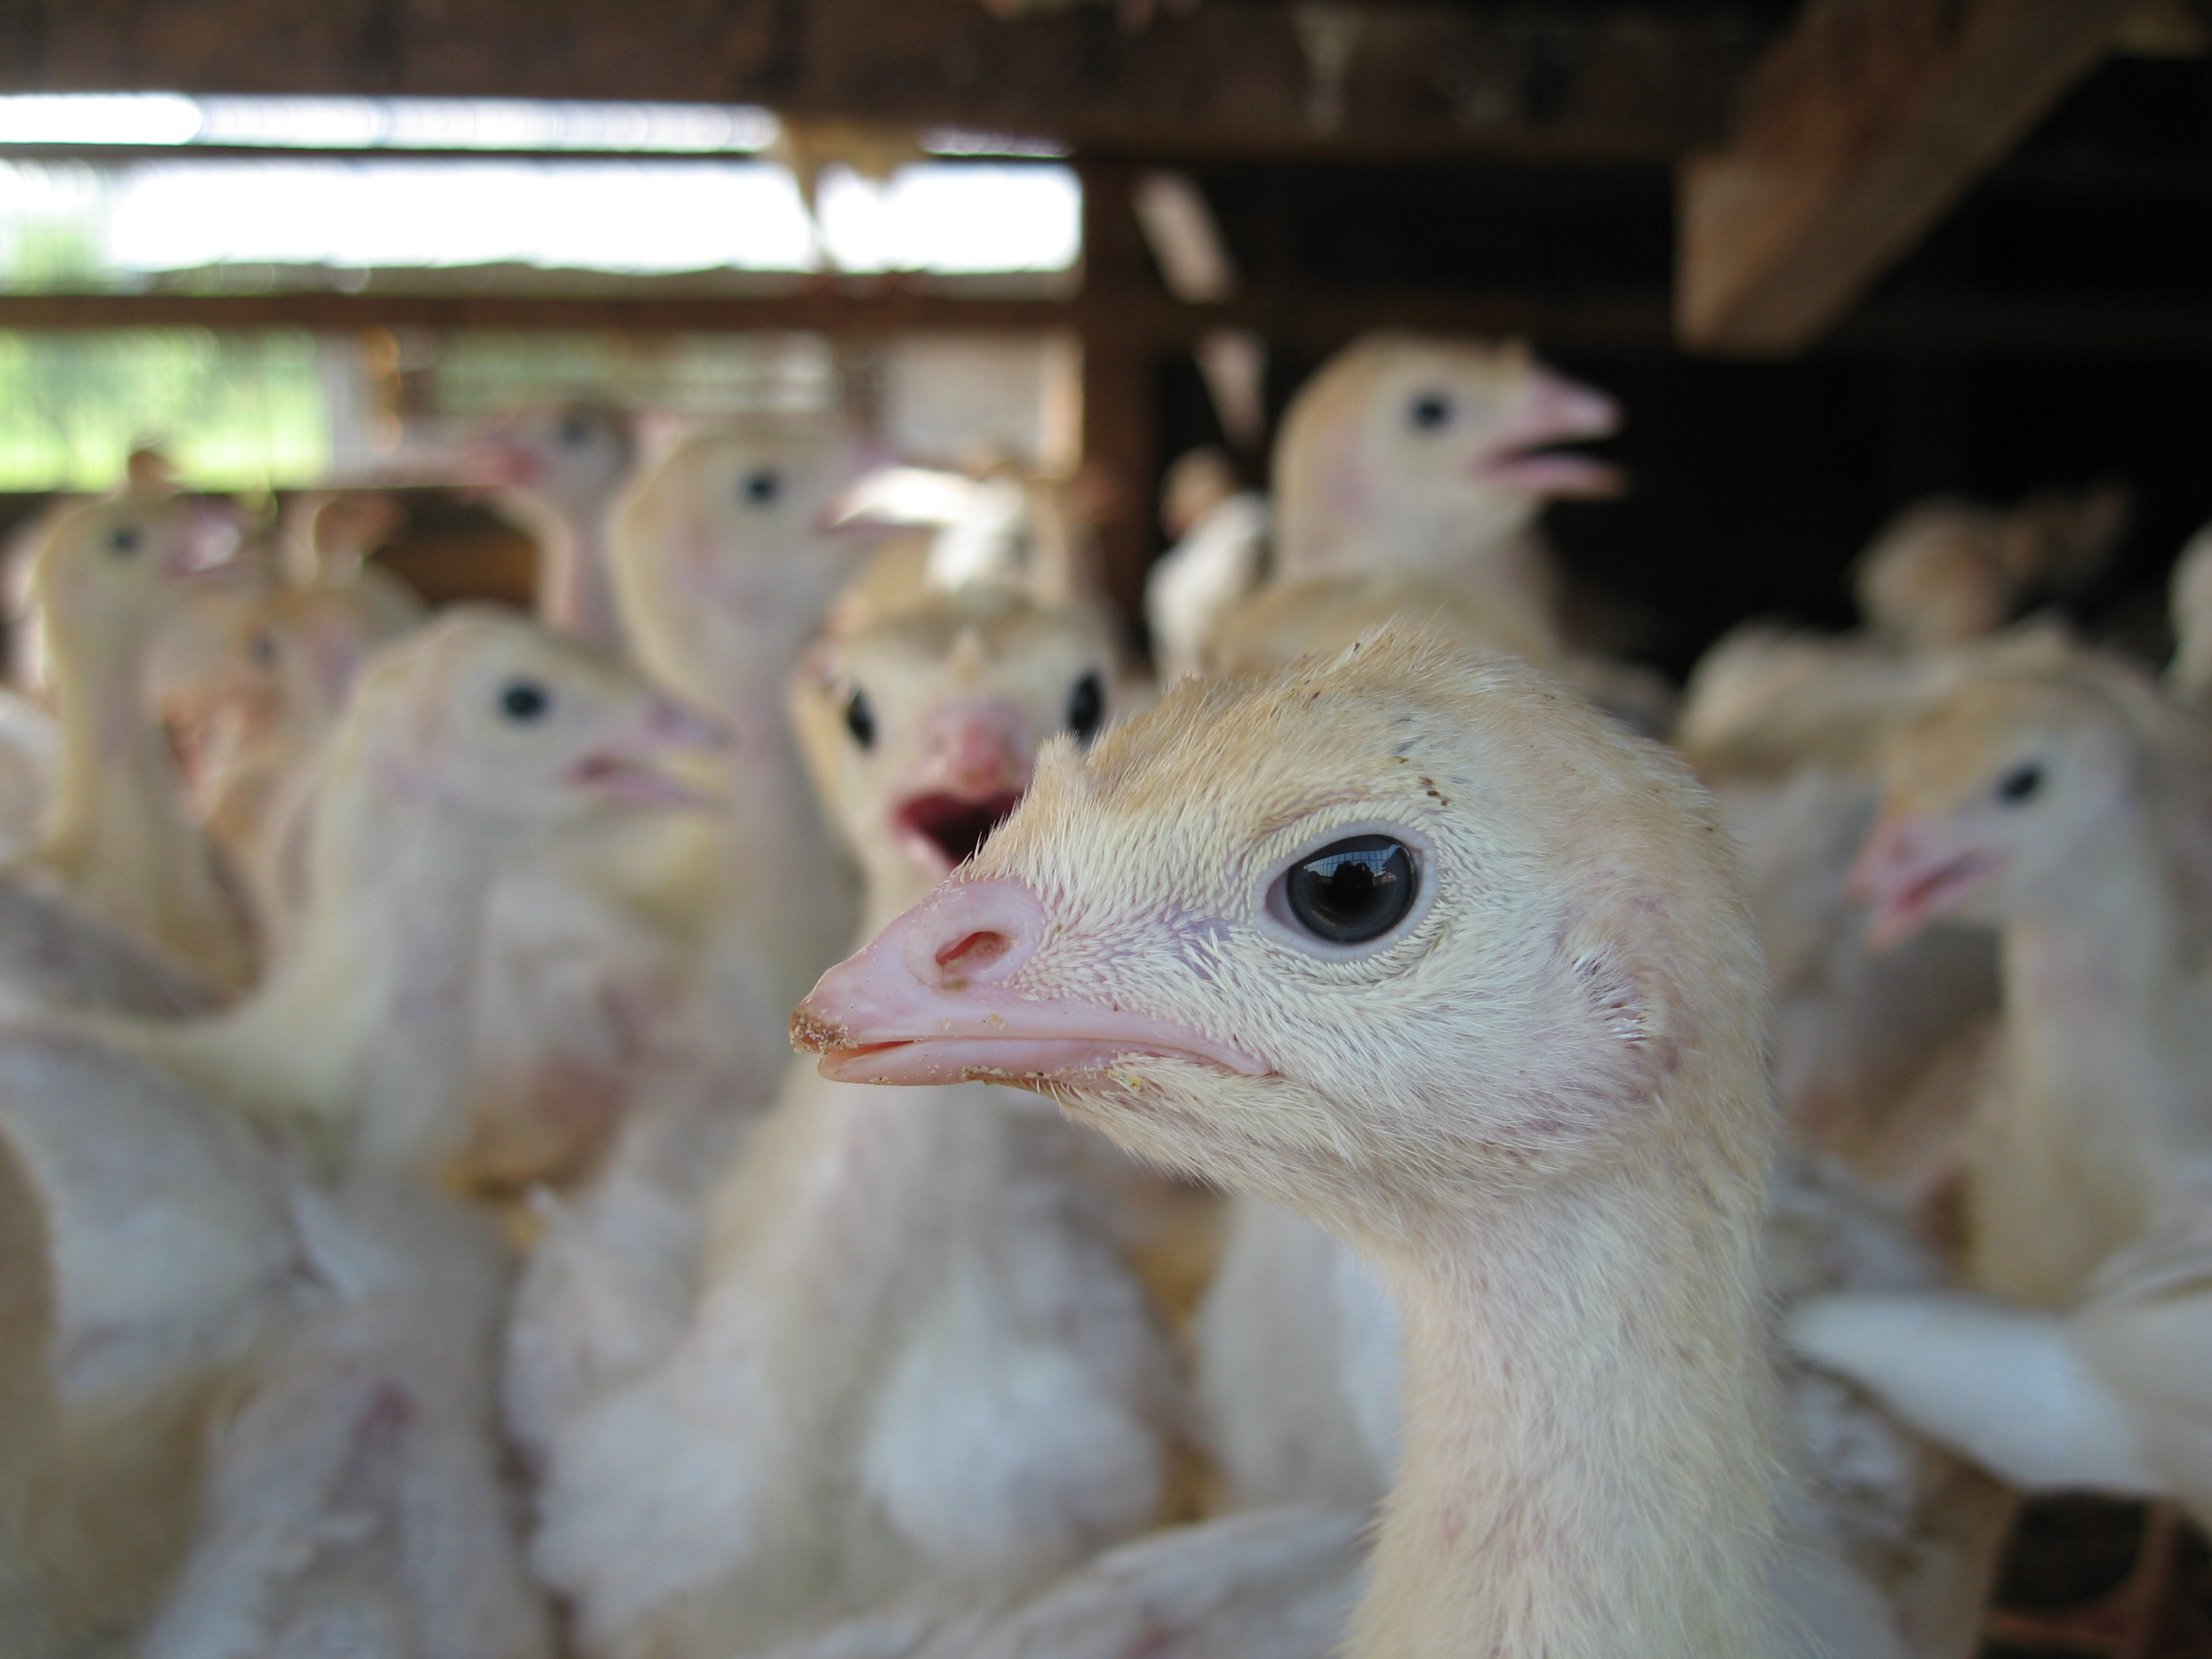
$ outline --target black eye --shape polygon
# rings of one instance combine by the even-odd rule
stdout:
[[[1299,861],[1285,876],[1283,892],[1291,920],[1317,939],[1334,944],[1361,944],[1380,938],[1402,921],[1413,906],[1417,890],[1417,869],[1412,853],[1404,844],[1385,835],[1363,835],[1337,842]]]
[[[136,554],[141,544],[141,532],[136,526],[122,525],[111,529],[106,538],[106,546],[111,552],[119,556],[129,556]]]
[[[559,423],[557,433],[558,441],[566,447],[580,447],[590,439],[592,425],[586,417],[580,414],[572,414],[563,417]]]
[[[779,474],[773,471],[763,470],[749,474],[741,483],[740,493],[744,500],[752,505],[765,506],[775,501],[781,493],[781,481]]]
[[[539,683],[527,679],[516,679],[507,683],[500,692],[499,705],[501,712],[507,718],[518,722],[531,722],[544,717],[551,707],[551,694]]]
[[[2044,781],[2043,768],[2037,763],[2025,763],[2013,769],[1998,781],[1995,792],[1998,800],[2008,805],[2018,805],[2030,800],[2039,793]]]
[[[875,717],[864,691],[855,689],[845,708],[845,719],[848,730],[863,750],[873,747],[876,733]]]
[[[1068,702],[1066,725],[1079,741],[1087,744],[1095,735],[1103,721],[1104,712],[1104,695],[1099,674],[1093,672],[1085,675],[1073,688]]]
[[[278,658],[278,647],[273,635],[265,629],[256,631],[249,641],[249,652],[252,661],[258,666],[265,667],[274,666]]]
[[[1408,416],[1412,425],[1418,430],[1432,431],[1441,428],[1450,421],[1452,410],[1449,399],[1441,393],[1430,392],[1417,395],[1408,406]]]

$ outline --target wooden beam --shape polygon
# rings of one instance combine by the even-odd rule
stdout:
[[[1370,329],[1394,328],[1490,337],[1526,336],[1541,348],[1618,357],[1662,358],[1676,354],[1667,300],[1659,295],[1576,297],[1406,289],[1321,288],[1203,307],[1181,306],[1161,295],[1097,293],[1066,301],[1016,301],[884,291],[710,298],[471,296],[310,292],[222,295],[160,294],[0,295],[0,330],[61,331],[156,326],[347,330],[392,327],[637,333],[812,331],[833,337],[875,337],[902,331],[1031,333],[1073,328],[1116,349],[1145,349],[1157,358],[1188,350],[1209,327],[1253,329],[1284,356],[1316,361]],[[2161,356],[2212,356],[2212,309],[2178,300],[1984,297],[1968,295],[1948,299],[1897,298],[1861,307],[1820,343],[1823,356],[1880,356],[1899,353],[2039,359]]]
[[[1060,325],[1068,315],[1068,301],[951,295],[893,280],[811,284],[780,292],[704,293],[641,284],[635,291],[618,294],[473,293],[313,289],[242,292],[0,293],[0,328],[61,330],[155,326],[345,330],[385,327],[641,333],[811,331],[842,337],[940,330],[1022,333]]]
[[[1084,170],[1085,298],[1080,325],[1083,465],[1102,507],[1095,529],[1103,585],[1127,618],[1142,617],[1144,579],[1158,545],[1156,495],[1158,471],[1158,386],[1161,360],[1172,347],[1139,319],[1164,297],[1131,202],[1137,169],[1125,166],[1093,164]]]
[[[974,0],[0,0],[0,91],[124,89],[757,102],[798,114],[890,124],[941,125],[1059,137],[1090,153],[1174,160],[1208,155],[1528,154],[1670,159],[1688,144],[1717,139],[1733,87],[1768,32],[1759,0],[1710,0],[1677,11],[1631,0],[1590,0],[1565,10],[1540,0],[1468,6],[1454,0],[1397,0],[1365,5],[1334,126],[1322,118],[1291,14],[1282,0],[1214,0],[1127,31],[1104,4],[1037,8],[1012,21],[996,18]]]
[[[891,282],[836,283],[788,294],[557,295],[312,291],[235,294],[0,294],[0,329],[70,330],[155,326],[345,330],[391,327],[645,333],[811,331],[839,337],[918,331],[1026,333],[1073,328],[1103,349],[1148,351],[1156,356],[1188,349],[1208,328],[1255,328],[1284,351],[1317,357],[1373,328],[1395,327],[1483,335],[1526,335],[1540,343],[1637,352],[1670,349],[1666,304],[1660,295],[1571,296],[1418,289],[1304,290],[1288,301],[1273,293],[1200,307],[1173,301],[1147,274],[1143,286],[1091,285],[1076,298],[1030,300],[963,296]]]
[[[1814,341],[2106,52],[2134,0],[1808,0],[1796,23],[1752,71],[1740,96],[1732,140],[1723,151],[1689,158],[1680,177],[1677,319],[1681,340],[1692,349],[1753,355],[1791,354]]]

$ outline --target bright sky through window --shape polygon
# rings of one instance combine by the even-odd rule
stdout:
[[[622,154],[750,154],[767,150],[780,135],[775,113],[754,106],[515,100],[313,96],[195,96],[173,93],[0,95],[0,145],[161,148],[190,146],[324,149],[427,149]],[[1042,138],[939,127],[919,134],[921,149],[940,155],[1056,159],[1069,153],[1064,145]]]
[[[436,149],[625,153],[754,153],[769,147],[780,131],[772,112],[755,106],[418,98],[186,96],[177,93],[17,95],[0,97],[0,143],[70,146],[229,146],[254,148]]]
[[[234,264],[322,265],[350,270],[522,264],[648,274],[729,267],[757,270],[808,270],[817,263],[814,233],[790,173],[771,164],[339,161],[154,162],[123,170],[106,201],[106,249],[116,269],[147,274]]]
[[[107,166],[73,162],[0,162],[0,270],[15,281],[53,281],[27,266],[29,252],[64,239],[93,283],[248,265],[360,270],[520,265],[644,276],[707,271],[906,270],[942,275],[1068,271],[1080,252],[1080,186],[1071,169],[1041,162],[924,162],[905,167],[880,185],[836,166],[825,171],[818,192],[819,225],[808,214],[790,171],[768,161],[285,159],[179,159]]]

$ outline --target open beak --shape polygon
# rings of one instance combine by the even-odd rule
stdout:
[[[1609,437],[1620,429],[1620,405],[1603,393],[1547,371],[1537,372],[1517,413],[1476,460],[1476,476],[1483,481],[1504,483],[1547,498],[1609,496],[1624,489],[1626,478],[1620,469],[1585,453],[1554,449],[1552,446]]]
[[[914,486],[930,493],[935,487],[926,482],[940,477],[930,469],[899,465],[890,447],[876,439],[856,441],[848,450],[837,474],[840,481],[818,507],[813,518],[813,532],[826,538],[840,540],[881,535],[887,531],[933,523],[930,513],[942,509],[930,507],[918,518],[904,505]],[[951,474],[959,485],[973,488],[965,479]]]
[[[244,530],[234,511],[212,503],[190,507],[165,568],[171,579],[188,580],[233,572],[244,544]]]
[[[718,722],[660,696],[652,698],[640,731],[590,750],[571,768],[570,779],[580,787],[606,799],[637,807],[710,809],[721,805],[720,798],[692,782],[672,775],[659,763],[688,757],[702,758],[725,751],[731,746],[730,733]]]
[[[949,792],[933,792],[908,798],[897,807],[893,817],[894,830],[908,854],[940,878],[966,861],[1019,804],[1024,792],[1020,787],[991,791],[972,797]]]
[[[792,1017],[793,1048],[818,1054],[822,1075],[844,1082],[919,1085],[981,1080],[1040,1089],[1110,1072],[1117,1062],[1139,1055],[1176,1058],[1247,1075],[1265,1075],[1271,1067],[1240,1049],[1173,1022],[1076,998],[1017,988],[1018,979],[1053,928],[1043,902],[1019,880],[950,881],[890,924],[862,951],[826,973]]]
[[[1885,814],[1871,830],[1850,874],[1848,890],[1851,897],[1871,906],[1865,939],[1871,949],[1886,950],[1901,944],[1932,920],[1955,910],[1966,899],[1988,884],[2002,867],[2002,855],[1985,848],[1960,844],[1937,822],[1907,813]]]
[[[467,440],[459,447],[456,485],[466,494],[487,494],[529,485],[538,475],[538,466],[535,457],[506,432],[495,430]]]
[[[962,475],[933,469],[893,466],[871,471],[832,500],[825,510],[825,526],[831,528],[863,527],[878,529],[915,526],[939,528],[957,521],[970,509],[977,488],[974,481]]]
[[[942,878],[967,860],[1021,801],[1033,772],[1025,718],[1018,706],[987,702],[947,706],[933,712],[921,734],[922,757],[892,810],[890,826],[894,838],[910,858],[933,878]]]

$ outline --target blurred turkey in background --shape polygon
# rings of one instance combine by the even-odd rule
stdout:
[[[1369,1530],[1425,1402],[1400,1399],[1408,1314],[1349,1227],[1151,1168],[994,1069],[898,1094],[817,1073],[840,1034],[792,1012],[839,958],[973,896],[960,872],[1030,794],[1065,814],[1095,745],[1168,696],[1158,793],[1210,835],[1249,805],[1237,768],[1365,729],[1318,694],[1237,751],[1188,710],[1257,708],[1302,676],[1421,712],[1468,674],[1521,687],[1579,789],[1683,764],[1715,803],[1770,978],[1764,1048],[1781,1155],[1757,1251],[1776,1328],[1751,1340],[1782,1388],[1779,1599],[1839,1655],[2212,1655],[2211,1055],[2202,1039],[2212,799],[2212,417],[2207,412],[2212,18],[2196,0],[2081,5],[1723,0],[1690,11],[1584,0],[1466,7],[1314,0],[811,0],[778,18],[683,7],[390,9],[347,31],[272,30],[246,0],[77,9],[40,0],[0,69],[0,1644],[11,1656],[544,1657],[1376,1653]],[[1215,988],[1267,983],[1297,920],[1212,917],[1212,881],[1137,837],[1118,892]],[[1639,1043],[1637,967],[1595,952],[1577,984]],[[984,982],[1008,937],[989,916],[914,971]],[[1404,1056],[1362,1015],[1379,1099]],[[1107,941],[1114,973],[1146,958],[1141,927]],[[1270,774],[1290,824],[1312,779]]]

